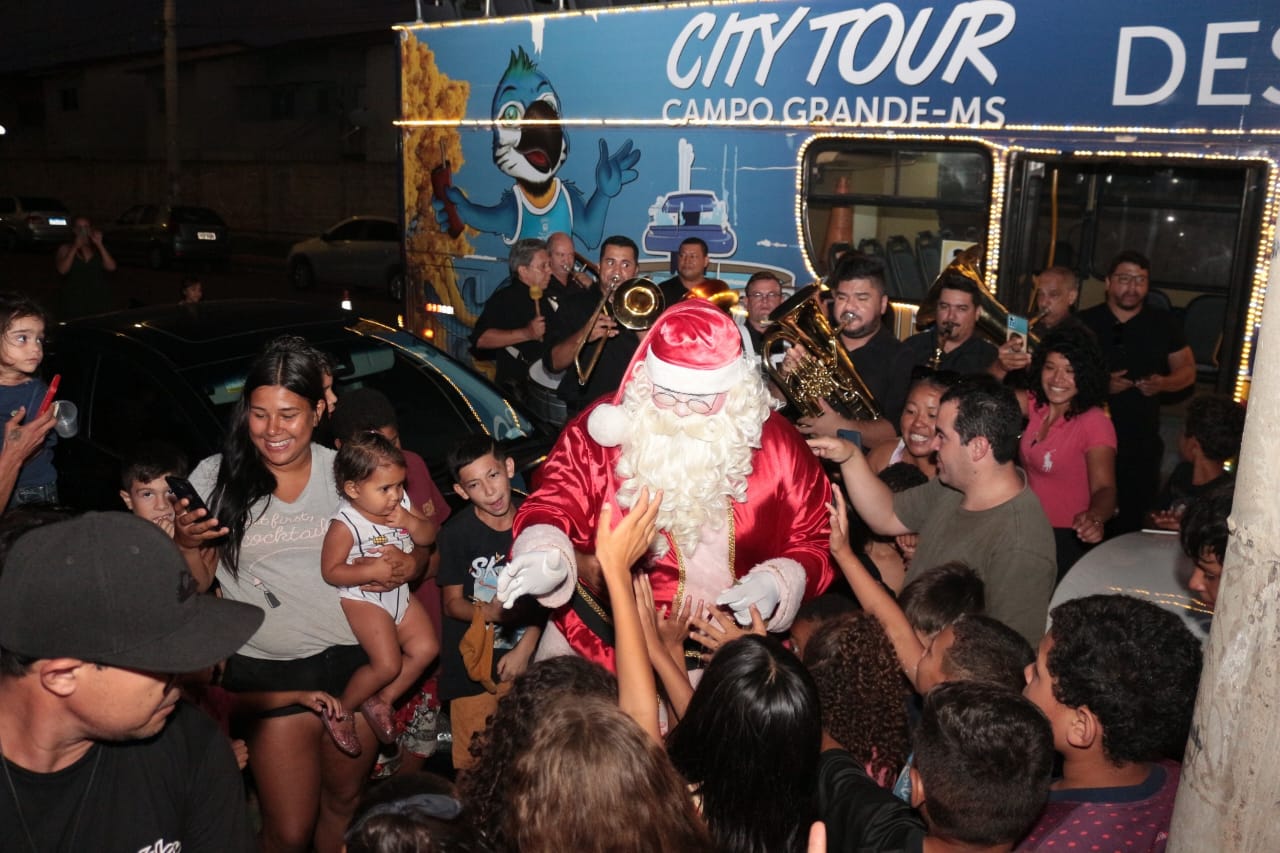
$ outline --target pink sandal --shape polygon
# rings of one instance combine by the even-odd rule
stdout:
[[[360,705],[360,709],[380,742],[387,744],[395,743],[396,737],[396,729],[393,711],[389,705],[378,697],[373,696]]]
[[[333,716],[326,713],[320,714],[326,730],[340,750],[345,754],[351,757],[356,757],[361,754],[362,748],[357,734],[353,714],[345,712],[339,715]]]

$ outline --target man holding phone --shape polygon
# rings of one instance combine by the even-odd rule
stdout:
[[[1169,312],[1145,304],[1149,289],[1150,261],[1137,251],[1125,251],[1116,256],[1109,265],[1104,303],[1081,312],[1080,319],[1094,333],[1107,356],[1111,373],[1109,407],[1117,438],[1116,473],[1118,505],[1117,516],[1107,528],[1110,536],[1138,529],[1157,492],[1164,446],[1160,436],[1160,394],[1182,390],[1196,382],[1195,358],[1185,340],[1182,327]]]
[[[104,245],[101,231],[94,229],[91,220],[83,215],[74,220],[73,241],[59,247],[55,256],[55,268],[63,278],[60,299],[60,319],[65,320],[107,312],[114,308],[114,301],[104,273],[115,271],[118,265]]]

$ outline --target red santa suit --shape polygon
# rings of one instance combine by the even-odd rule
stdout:
[[[713,606],[715,597],[751,571],[772,574],[782,595],[768,622],[771,631],[788,629],[802,600],[821,593],[834,577],[829,558],[829,520],[825,504],[831,500],[831,487],[821,467],[799,433],[781,416],[771,411],[761,428],[760,447],[752,452],[744,503],[726,498],[726,523],[713,530],[706,525],[694,554],[683,554],[671,539],[665,556],[646,555],[647,567],[657,608],[670,604],[675,612],[686,598]],[[554,611],[538,657],[572,651],[613,669],[614,649],[595,629],[609,622],[606,590],[593,590],[577,578],[575,552],[593,553],[599,507],[605,499],[612,503],[615,520],[624,516],[615,496],[622,482],[616,472],[621,449],[596,439],[600,431],[589,426],[593,412],[611,403],[602,399],[568,424],[541,469],[537,490],[521,505],[514,522],[513,556],[556,549],[570,568],[566,581],[538,600]],[[645,358],[644,343],[636,359]]]

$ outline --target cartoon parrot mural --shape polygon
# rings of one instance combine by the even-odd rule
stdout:
[[[512,52],[510,62],[497,87],[490,113],[494,121],[493,155],[496,166],[515,182],[492,207],[472,202],[454,185],[444,189],[445,198],[432,201],[442,231],[450,230],[450,213],[454,213],[453,228],[460,230],[459,223],[500,236],[509,245],[522,238],[545,238],[558,231],[572,234],[589,249],[600,243],[610,202],[627,183],[635,182],[641,153],[628,138],[612,156],[604,139],[600,139],[594,190],[589,198],[572,182],[563,181],[556,175],[567,160],[570,148],[567,134],[559,124],[518,125],[519,120],[555,122],[562,116],[560,100],[549,79],[521,48]]]

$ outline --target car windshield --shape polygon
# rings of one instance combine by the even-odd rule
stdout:
[[[212,210],[196,207],[174,207],[171,212],[171,219],[174,225],[186,224],[205,225],[224,225],[223,220]]]
[[[68,208],[61,202],[55,199],[44,197],[20,197],[20,204],[23,209],[29,211],[46,211],[67,212]]]

